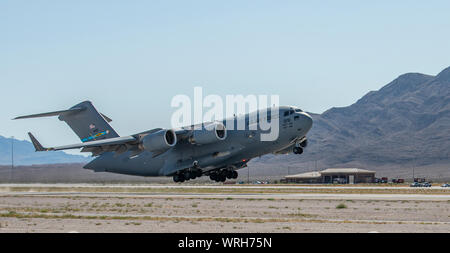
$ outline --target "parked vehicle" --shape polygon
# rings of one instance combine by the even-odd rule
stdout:
[[[387,177],[384,177],[380,178],[375,178],[375,183],[388,183],[388,178]]]
[[[431,183],[427,182],[422,183],[420,184],[422,188],[423,187],[431,187],[432,186]]]
[[[404,183],[404,179],[392,179],[392,183]]]
[[[450,184],[446,183],[446,184],[441,185],[441,187],[450,187]]]
[[[413,182],[410,186],[411,187],[421,187],[421,184],[417,182]]]
[[[346,184],[347,182],[348,181],[344,178],[335,178],[334,180],[333,178],[333,183],[336,184]]]

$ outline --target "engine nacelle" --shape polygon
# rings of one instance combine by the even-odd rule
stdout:
[[[169,129],[170,130],[161,130],[143,137],[140,145],[141,149],[144,149],[150,151],[161,151],[166,150],[176,145],[177,140],[176,135],[174,131]]]
[[[219,141],[225,140],[227,136],[227,132],[225,126],[221,123],[216,122],[205,126],[200,130],[194,130],[192,134],[189,139],[190,142],[194,144],[208,144],[213,143]]]

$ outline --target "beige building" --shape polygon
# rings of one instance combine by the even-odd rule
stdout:
[[[319,172],[308,172],[299,174],[293,175],[291,175],[285,176],[285,181],[288,183],[322,183],[321,173]]]
[[[284,181],[290,183],[340,183],[344,184],[363,183],[373,183],[375,179],[375,171],[368,170],[356,168],[330,168],[322,171],[314,172],[310,172],[293,175],[286,176]]]

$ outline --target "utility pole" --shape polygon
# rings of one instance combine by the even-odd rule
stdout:
[[[247,180],[247,184],[250,184],[249,179],[249,169],[250,169],[247,165],[248,171],[247,176],[248,176]]]
[[[10,181],[12,181],[13,174],[14,164],[14,136],[11,136],[11,166],[10,177]]]

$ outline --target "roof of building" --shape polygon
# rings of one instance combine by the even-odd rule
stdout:
[[[329,168],[322,171],[320,172],[323,174],[341,173],[375,173],[375,171],[365,170],[366,169],[352,168]]]
[[[285,176],[285,178],[303,178],[307,179],[312,178],[310,179],[317,178],[321,177],[321,173],[316,171],[312,171],[314,172],[310,172],[298,174]]]
[[[312,179],[321,177],[322,174],[334,174],[345,173],[362,174],[375,173],[375,171],[365,170],[366,169],[352,168],[329,168],[322,171],[317,171],[309,172],[298,174],[285,176],[285,178],[295,178]]]

